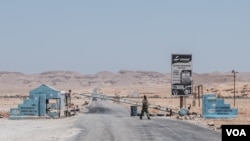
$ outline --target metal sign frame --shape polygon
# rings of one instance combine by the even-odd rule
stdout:
[[[172,54],[171,64],[171,92],[172,96],[188,96],[192,95],[192,54]]]

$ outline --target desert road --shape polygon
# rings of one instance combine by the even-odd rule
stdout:
[[[134,141],[221,141],[221,133],[205,128],[182,121],[178,121],[171,119],[160,117],[151,117],[151,120],[149,120],[144,116],[142,120],[139,119],[139,116],[130,116],[130,109],[125,108],[119,105],[105,101],[98,100],[91,103],[88,108],[89,111],[85,114],[81,114],[79,118],[75,121],[74,126],[76,128],[80,128],[81,132],[77,135],[67,140],[72,141]],[[138,108],[138,112],[141,110],[139,106]]]

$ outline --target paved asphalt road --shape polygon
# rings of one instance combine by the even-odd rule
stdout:
[[[160,117],[151,117],[151,120],[148,120],[145,116],[141,121],[138,116],[130,116],[130,109],[127,109],[119,105],[111,103],[107,101],[99,101],[93,101],[89,107],[88,106],[89,112],[81,115],[75,123],[75,128],[81,128],[81,133],[74,137],[75,138],[70,138],[69,141],[221,141],[221,133],[205,128],[181,121]],[[139,110],[141,110],[138,106]]]

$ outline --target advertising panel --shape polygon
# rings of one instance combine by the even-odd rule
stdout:
[[[171,75],[172,79],[172,96],[188,96],[192,94],[192,55],[188,54],[172,54],[172,65],[171,69],[172,69]]]

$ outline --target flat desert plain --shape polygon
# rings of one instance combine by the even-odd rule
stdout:
[[[166,107],[178,110],[180,107],[180,98],[171,96],[171,77],[170,73],[162,74],[164,73],[141,71],[128,71],[124,70],[117,73],[108,72],[104,71],[96,74],[86,75],[77,72],[61,71],[54,71],[37,74],[24,74],[17,72],[0,72],[0,117],[4,119],[8,119],[9,113],[8,114],[10,108],[16,108],[19,104],[23,102],[23,99],[28,97],[29,91],[38,87],[42,84],[46,84],[62,91],[72,90],[73,94],[72,103],[82,106],[91,99],[85,97],[79,94],[86,93],[92,93],[94,88],[98,88],[98,93],[111,96],[133,100],[140,103],[144,94],[147,96],[150,104],[160,107]],[[197,74],[193,74],[193,94],[184,100],[184,107],[191,105],[190,113],[191,112],[197,113],[197,116],[183,118],[177,115],[174,115],[170,118],[173,118],[206,126],[215,130],[219,130],[222,124],[250,124],[250,110],[249,106],[250,100],[250,73],[239,73],[234,83],[233,78],[230,73],[224,73],[212,72],[214,73]],[[205,119],[200,116],[202,113],[202,100],[198,98],[194,99],[194,95],[199,93],[195,87],[201,84],[203,88],[200,97],[204,94],[215,94],[219,98],[224,98],[225,103],[229,103],[231,107],[238,109],[238,115],[236,118],[226,119]],[[163,114],[167,114],[167,112],[157,110],[157,107],[150,109],[150,113]],[[129,109],[130,104],[125,104],[120,103]],[[234,85],[235,83],[235,100],[234,97]],[[195,106],[193,103],[195,100]]]

